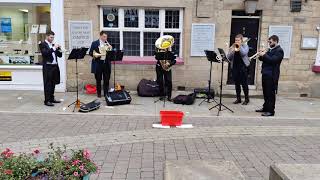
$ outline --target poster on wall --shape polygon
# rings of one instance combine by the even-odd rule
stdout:
[[[11,18],[6,18],[2,17],[1,19],[0,17],[0,28],[2,33],[11,33],[12,31],[12,29]]]
[[[214,50],[215,34],[215,24],[209,24],[195,23],[193,24],[192,25],[191,44],[191,56],[205,56],[205,54],[204,50]]]
[[[277,35],[279,38],[279,43],[282,48],[283,48],[284,52],[284,58],[290,58],[291,47],[292,41],[292,26],[275,26],[271,25],[273,26],[269,26],[269,38],[272,35]]]
[[[41,34],[45,34],[47,31],[47,24],[40,24],[39,29],[39,33]]]
[[[92,21],[69,21],[69,49],[70,51],[75,48],[79,48],[83,47],[90,48],[91,44],[93,40],[92,33]]]

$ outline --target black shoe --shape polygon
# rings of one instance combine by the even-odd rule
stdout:
[[[262,108],[260,109],[255,110],[255,112],[259,112],[259,113],[263,112],[267,112]]]
[[[241,104],[243,105],[247,105],[249,103],[249,99],[247,99]]]
[[[238,104],[242,102],[240,101],[242,100],[238,99],[237,100],[232,103],[234,104]]]
[[[160,97],[159,100],[162,101],[165,99],[164,97]]]
[[[265,112],[260,115],[262,116],[269,117],[270,116],[274,116],[274,113],[269,112]]]
[[[171,101],[170,102],[173,100],[169,97],[168,96],[167,101]]]
[[[55,100],[49,102],[53,103],[61,103],[61,101],[53,99]]]
[[[55,105],[51,102],[46,102],[44,103],[46,106],[50,106],[51,107]]]

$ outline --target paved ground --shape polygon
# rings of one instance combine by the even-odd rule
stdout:
[[[89,114],[69,113],[68,109],[63,112],[63,108],[74,99],[68,94],[60,94],[59,97],[64,98],[66,102],[54,108],[44,107],[41,102],[42,94],[35,92],[12,92],[0,92],[0,149],[10,147],[16,152],[25,152],[39,147],[43,152],[47,151],[48,144],[52,142],[56,145],[66,144],[70,148],[88,148],[94,153],[94,159],[101,168],[100,173],[92,177],[92,179],[126,179],[131,180],[140,179],[163,180],[164,162],[168,160],[229,160],[235,162],[247,179],[268,179],[269,166],[274,163],[320,163],[320,118],[319,113],[320,99],[296,99],[280,97],[277,106],[277,116],[273,118],[263,118],[252,111],[261,103],[261,99],[252,99],[250,107],[230,105],[233,99],[229,98],[224,99],[227,105],[236,110],[235,115],[224,111],[221,117],[215,116],[216,112],[208,111],[208,105],[197,106],[200,101],[194,106],[178,106],[171,104],[166,106],[166,108],[183,110],[186,114],[185,123],[190,123],[194,125],[194,129],[152,129],[151,124],[159,122],[158,111],[163,108],[161,103],[153,104],[153,98],[134,98],[133,105],[122,106],[111,108],[103,107],[99,110]],[[94,99],[93,95],[80,99],[89,100]]]

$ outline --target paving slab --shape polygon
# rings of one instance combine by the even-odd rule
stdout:
[[[245,180],[245,179],[240,170],[235,164],[234,162],[230,161],[214,161],[192,160],[178,160],[176,161],[167,161],[165,165],[165,180],[196,180],[194,179],[201,180]]]
[[[320,164],[275,164],[270,167],[270,175],[269,180],[319,180],[320,178]]]

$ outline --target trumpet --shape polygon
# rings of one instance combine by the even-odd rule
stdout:
[[[260,52],[263,51],[267,51],[270,49],[268,48],[264,48],[264,44],[262,44],[262,49],[260,50],[255,54],[250,57],[249,56],[249,60],[250,62],[253,58],[254,59],[258,60],[260,56]]]
[[[93,57],[95,58],[99,58],[100,56],[101,60],[105,60],[107,53],[107,52],[112,50],[112,46],[107,42],[106,42],[98,47],[99,53],[98,52],[97,53],[95,49],[93,52]]]

